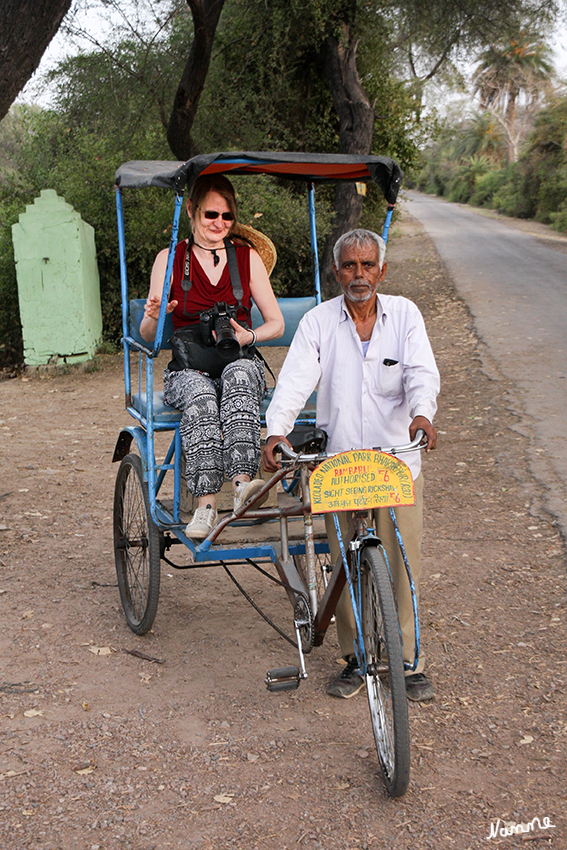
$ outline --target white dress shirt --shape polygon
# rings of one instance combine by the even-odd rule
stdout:
[[[421,314],[415,304],[404,297],[379,294],[377,298],[377,317],[365,357],[361,340],[341,295],[307,312],[300,322],[279,376],[272,400],[266,414],[268,436],[289,434],[301,409],[314,389],[318,386],[316,422],[329,436],[327,451],[331,453],[357,448],[368,449],[383,446],[403,445],[409,441],[409,425],[415,416],[421,415],[432,421],[437,408],[436,399],[440,387],[439,375]],[[410,467],[414,479],[421,469],[420,451],[400,456]]]

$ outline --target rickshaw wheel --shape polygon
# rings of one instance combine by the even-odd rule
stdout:
[[[114,538],[115,560],[121,600],[127,622],[132,631],[138,634],[144,634],[151,628],[157,611],[160,581],[160,537],[158,528],[151,517],[147,482],[144,482],[141,459],[138,455],[128,454],[121,462],[116,479],[114,505]]]

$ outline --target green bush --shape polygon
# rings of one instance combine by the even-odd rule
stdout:
[[[473,193],[469,199],[469,203],[472,205],[490,208],[494,207],[494,197],[505,183],[508,178],[508,170],[505,168],[492,171],[477,177]]]
[[[565,202],[557,212],[550,215],[552,226],[557,230],[561,232],[567,232],[567,202]]]
[[[561,232],[567,232],[567,164],[558,169],[555,175],[555,190],[563,199],[558,203],[555,211],[549,212],[549,220],[553,228]]]
[[[269,177],[240,177],[233,181],[237,190],[240,221],[266,233],[276,246],[278,260],[271,277],[274,292],[280,297],[294,297],[313,294],[313,262],[311,253],[307,191],[303,186],[284,184]],[[326,235],[330,231],[332,215],[332,197],[326,187],[316,195],[316,209],[318,248],[321,253]]]
[[[428,194],[434,194],[445,198],[449,193],[450,187],[455,177],[458,166],[450,162],[426,161],[415,177],[415,185],[418,190]]]
[[[534,196],[533,187],[529,186],[529,178],[520,162],[509,167],[506,181],[493,197],[493,206],[499,212],[508,216],[528,219],[534,217],[536,212],[536,201]]]
[[[456,172],[448,187],[448,200],[452,202],[465,204],[469,201],[475,185],[471,185],[471,181],[466,169],[462,166],[456,169]]]
[[[463,203],[467,203],[471,201],[477,186],[477,182],[488,173],[490,172],[493,167],[491,160],[486,156],[482,155],[473,155],[465,159],[463,163],[456,168],[454,176],[449,186],[449,200],[454,202]]]

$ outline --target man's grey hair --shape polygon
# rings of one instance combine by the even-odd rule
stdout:
[[[375,232],[360,228],[348,232],[342,235],[334,245],[333,256],[335,266],[338,270],[342,249],[353,246],[360,248],[369,244],[375,244],[378,248],[378,258],[380,269],[382,268],[384,262],[386,250],[386,244],[382,237]]]

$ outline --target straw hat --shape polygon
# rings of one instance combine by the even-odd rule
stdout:
[[[269,277],[275,266],[277,259],[277,251],[272,241],[263,233],[247,225],[236,222],[230,234],[230,238],[234,238],[242,243],[251,245],[259,254],[265,266]]]

